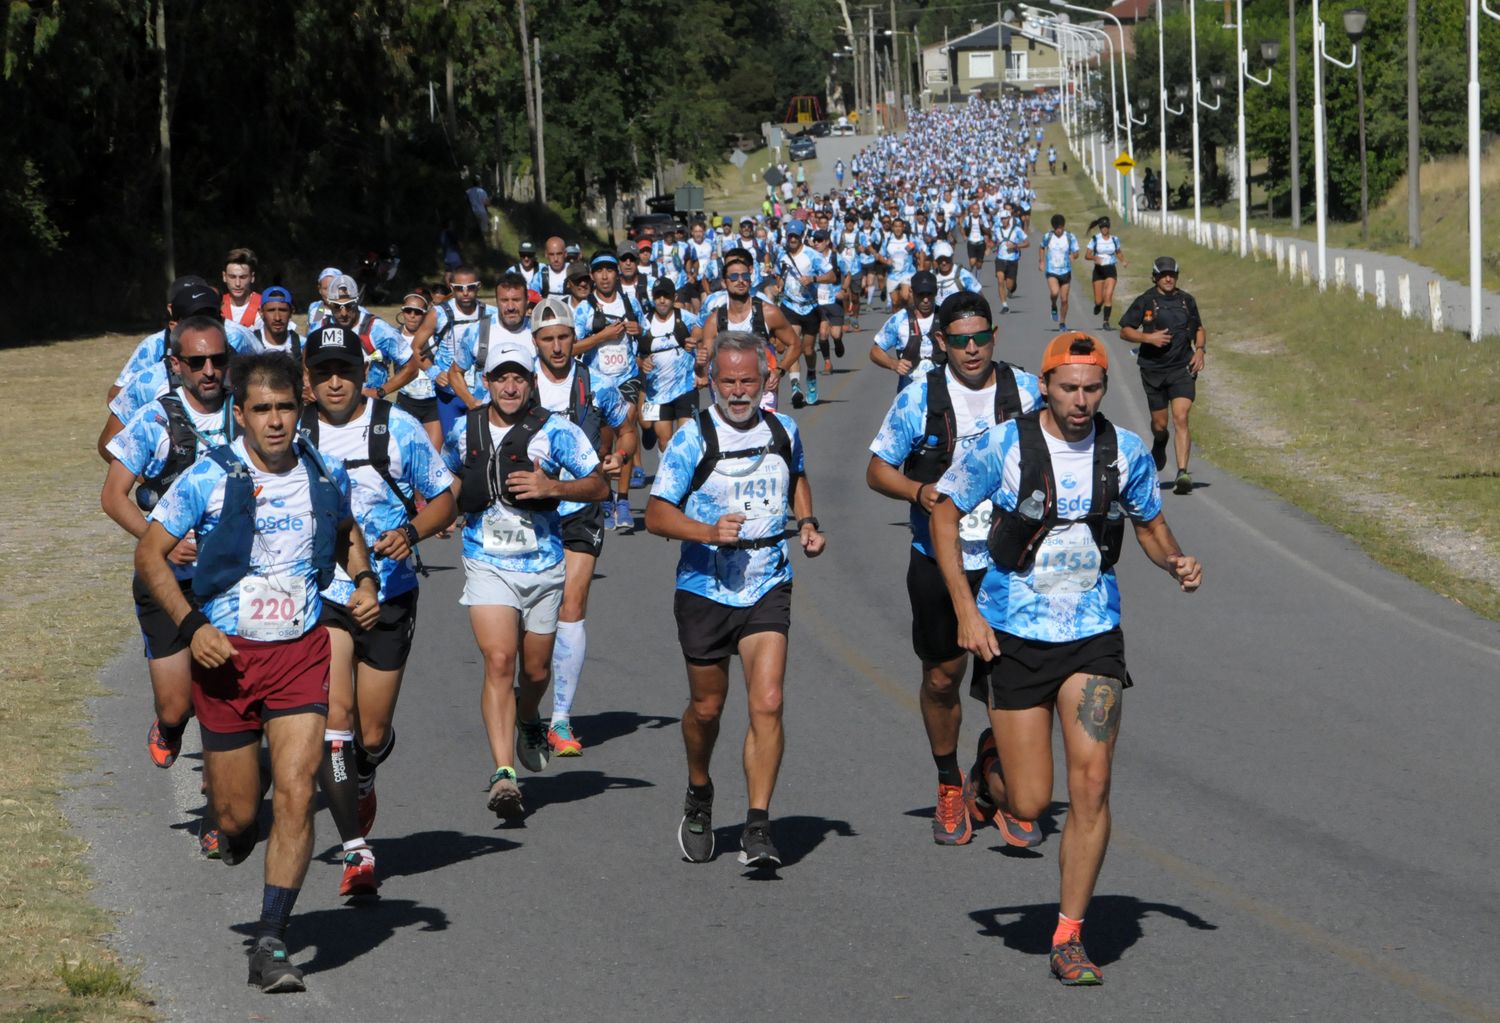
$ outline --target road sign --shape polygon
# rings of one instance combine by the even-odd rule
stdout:
[[[748,159],[744,152],[737,148],[731,152],[729,159],[731,163],[738,168],[742,168],[746,163]]]
[[[1136,166],[1135,162],[1128,153],[1121,153],[1113,163],[1116,170],[1123,174],[1127,174]]]

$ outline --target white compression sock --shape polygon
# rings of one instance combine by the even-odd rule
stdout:
[[[554,701],[552,721],[569,720],[571,707],[585,659],[587,643],[585,621],[574,622],[558,621],[553,657],[553,683]]]

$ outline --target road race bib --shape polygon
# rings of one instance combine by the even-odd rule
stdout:
[[[305,583],[300,576],[281,573],[266,576],[252,575],[241,578],[238,590],[239,612],[236,631],[241,638],[266,642],[296,639],[303,634]]]
[[[993,512],[993,506],[990,500],[984,500],[969,513],[961,518],[959,530],[961,540],[966,543],[984,543],[988,540]]]
[[[735,476],[727,480],[728,488],[727,501],[730,511],[743,513],[748,520],[769,518],[784,514],[786,496],[784,492],[784,475],[781,459],[765,456],[755,470],[744,476]]]
[[[661,407],[659,403],[652,401],[643,399],[642,404],[640,417],[643,421],[656,422],[661,420]]]
[[[597,359],[598,367],[602,373],[612,376],[622,375],[627,371],[629,362],[628,343],[624,341],[620,341],[599,346]]]
[[[485,513],[481,527],[483,548],[487,553],[504,556],[513,556],[531,553],[537,550],[537,535],[534,523],[529,514],[517,512],[502,505],[494,505]]]
[[[1085,527],[1051,531],[1038,550],[1033,570],[1033,588],[1038,594],[1047,595],[1077,594],[1091,590],[1097,582],[1102,559],[1090,533]]]

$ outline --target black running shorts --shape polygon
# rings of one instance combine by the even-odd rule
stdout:
[[[440,421],[437,398],[414,398],[403,394],[399,394],[396,401],[397,407],[406,412],[423,424]]]
[[[190,647],[190,643],[180,636],[178,626],[157,602],[142,579],[137,574],[132,581],[132,593],[144,648],[144,656],[149,660],[164,659]],[[199,609],[199,602],[191,587],[191,580],[180,580],[179,586],[184,597],[194,609]]]
[[[1050,703],[1069,677],[1077,673],[1119,679],[1125,688],[1133,684],[1125,667],[1123,633],[1117,628],[1072,642],[1054,643],[1025,639],[995,629],[995,635],[1001,649],[1001,657],[996,661],[985,662],[976,658],[970,694],[991,709],[1020,710]]]
[[[735,654],[743,638],[762,632],[778,632],[785,635],[789,632],[792,583],[788,582],[771,589],[756,603],[748,607],[731,607],[681,589],[674,592],[674,614],[678,627],[679,641],[686,660],[692,664],[705,665],[718,663]]]
[[[1113,264],[1109,265],[1096,265],[1093,269],[1092,276],[1092,280],[1097,281],[1109,279],[1117,279],[1118,274],[1116,265]]]
[[[348,608],[324,598],[319,625],[346,632],[354,639],[355,653],[358,661],[380,671],[392,671],[404,668],[412,645],[417,615],[418,589],[414,588],[405,593],[381,600],[379,621],[369,630],[358,626]]]
[[[924,664],[935,664],[953,660],[966,653],[958,643],[958,624],[955,610],[936,561],[911,547],[906,583],[912,614],[912,643],[915,654]],[[971,592],[976,593],[985,573],[983,569],[965,571]]]
[[[587,554],[597,558],[602,554],[604,530],[604,520],[602,504],[595,502],[561,519],[561,534],[565,550]]]
[[[1186,366],[1157,369],[1142,366],[1140,372],[1148,407],[1152,411],[1161,411],[1169,408],[1172,400],[1179,398],[1196,399],[1196,379]]]

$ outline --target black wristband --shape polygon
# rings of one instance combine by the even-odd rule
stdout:
[[[180,638],[190,644],[194,635],[200,628],[211,625],[210,620],[201,610],[194,608],[183,618],[178,627]]]
[[[367,577],[374,581],[378,593],[380,582],[380,577],[374,572],[368,569],[354,575],[353,580],[354,586],[357,588],[363,579]]]
[[[408,543],[409,547],[415,548],[418,544],[420,539],[418,531],[412,522],[408,521],[397,529],[404,535]]]
[[[811,524],[815,531],[821,532],[819,520],[814,516],[809,516],[797,520],[797,528],[799,531],[806,525]]]

